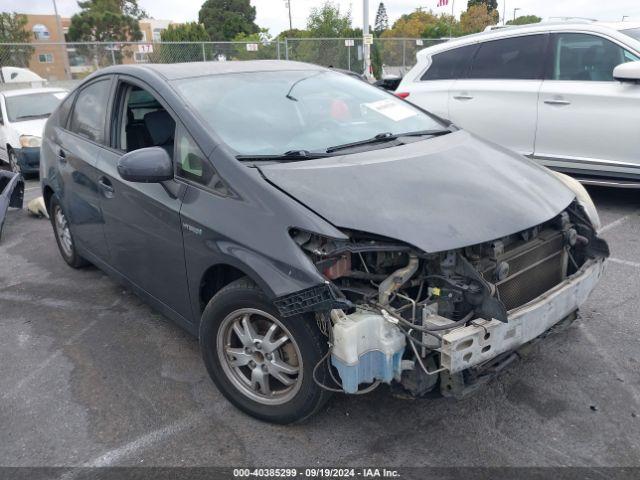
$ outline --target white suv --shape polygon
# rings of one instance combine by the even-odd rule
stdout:
[[[468,36],[422,50],[417,55],[417,64],[404,78],[397,90],[398,95],[474,133],[539,161],[545,165],[574,175],[585,183],[625,186],[640,186],[640,62],[640,28],[640,23],[607,24],[585,21],[581,22],[545,23],[509,28]]]

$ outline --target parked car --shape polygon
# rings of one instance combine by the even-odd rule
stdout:
[[[513,351],[574,313],[597,283],[609,248],[597,235],[598,213],[581,184],[449,125],[426,112],[360,80],[317,66],[285,61],[250,61],[108,67],[92,75],[70,94],[48,120],[42,145],[41,188],[62,258],[72,267],[94,264],[135,291],[158,310],[198,336],[207,370],[220,391],[238,408],[261,419],[284,424],[303,419],[320,409],[330,392],[367,393],[383,382],[396,382],[417,396],[437,388],[449,395],[461,395],[475,383],[514,358]]]
[[[9,163],[11,170],[16,173],[33,174],[39,171],[40,148],[44,126],[47,118],[67,94],[66,90],[54,88],[34,88],[32,89],[19,89],[0,92],[0,160]]]
[[[413,103],[429,110],[480,136],[534,159],[551,168],[574,175],[585,183],[624,186],[640,186],[640,137],[637,129],[640,94],[640,24],[628,22],[611,24],[583,21],[571,21],[512,27],[465,37],[425,49],[418,53],[416,66],[405,76],[397,91]]]
[[[25,68],[8,66],[0,67],[0,83],[29,83],[33,86],[41,86],[46,81],[44,79],[34,72]]]

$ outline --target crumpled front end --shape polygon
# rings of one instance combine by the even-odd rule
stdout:
[[[292,236],[326,279],[326,283],[309,292],[300,292],[274,302],[284,316],[314,311],[320,326],[327,337],[331,353],[325,358],[334,383],[323,387],[354,394],[368,392],[381,383],[397,383],[414,396],[439,388],[446,394],[458,395],[465,391],[469,379],[507,357],[512,352],[542,336],[560,322],[575,313],[598,283],[609,251],[606,243],[598,237],[587,212],[579,202],[574,202],[557,216],[541,224],[489,242],[437,253],[426,253],[403,243],[354,231],[348,231],[349,241],[336,241],[299,230],[292,231]]]

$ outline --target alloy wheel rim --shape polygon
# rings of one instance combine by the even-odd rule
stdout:
[[[60,241],[61,246],[63,251],[67,257],[71,257],[73,250],[73,244],[67,220],[62,210],[59,206],[56,206],[54,216],[56,228],[56,233]]]
[[[276,405],[288,402],[297,394],[302,384],[303,374],[303,363],[299,348],[290,332],[278,319],[266,312],[256,309],[244,308],[230,313],[223,321],[218,331],[216,351],[224,373],[234,386],[247,397],[259,403],[267,405]]]

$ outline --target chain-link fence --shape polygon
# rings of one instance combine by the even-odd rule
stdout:
[[[259,43],[245,42],[168,42],[146,43],[125,42],[101,43],[10,43],[0,44],[0,66],[27,68],[49,82],[78,80],[101,68],[117,64],[168,63],[270,59],[287,59],[334,67],[361,73],[364,63],[362,38],[289,38]],[[382,38],[376,39],[371,47],[372,64],[375,76],[392,75],[403,75],[414,65],[416,52],[439,41]],[[4,68],[2,82],[20,82],[19,72],[6,73]]]

